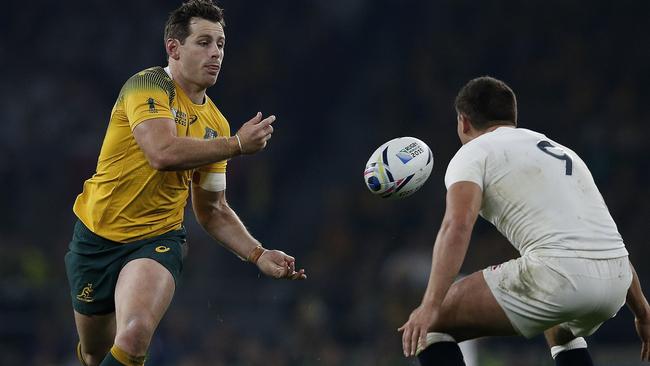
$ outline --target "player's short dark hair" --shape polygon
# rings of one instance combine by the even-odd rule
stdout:
[[[479,130],[483,130],[495,125],[508,124],[517,125],[517,107],[516,96],[510,87],[502,81],[492,77],[484,76],[470,80],[466,85],[462,87],[455,99],[455,107],[457,112],[465,114],[470,120],[473,127]]]
[[[165,42],[170,38],[179,40],[182,45],[190,34],[190,22],[192,18],[199,18],[219,23],[225,28],[225,23],[223,11],[218,5],[214,4],[212,0],[189,0],[176,9],[171,12],[165,26],[164,37]]]

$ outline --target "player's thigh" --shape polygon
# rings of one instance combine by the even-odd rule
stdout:
[[[480,270],[454,283],[451,287],[442,304],[439,318],[434,325],[433,331],[440,331],[450,334],[459,342],[464,340],[477,338],[485,336],[504,336],[517,334],[503,310],[497,302],[485,280]]]
[[[84,315],[74,310],[74,315],[76,326],[81,344],[82,349],[84,353],[97,354],[104,354],[109,351],[113,343],[115,337],[116,327],[115,313],[100,315]]]
[[[130,323],[145,327],[149,331],[153,332],[171,302],[175,289],[175,281],[169,270],[161,264],[150,258],[140,258],[129,261],[120,271],[115,292],[115,300],[117,327],[118,332]]]

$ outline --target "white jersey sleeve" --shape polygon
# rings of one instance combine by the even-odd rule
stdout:
[[[445,184],[447,189],[457,182],[464,181],[475,182],[483,191],[487,156],[488,152],[484,149],[475,141],[471,141],[460,148],[448,165],[445,176]]]

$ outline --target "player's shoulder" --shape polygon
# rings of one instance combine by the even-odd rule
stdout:
[[[160,90],[164,92],[169,96],[170,102],[174,99],[176,94],[175,85],[172,79],[162,67],[157,66],[155,67],[147,68],[131,76],[124,84],[122,92],[146,90]]]
[[[456,166],[463,166],[469,163],[473,162],[482,161],[487,158],[490,153],[489,147],[490,145],[483,142],[476,138],[461,146],[458,150],[454,155],[449,163],[449,168]]]

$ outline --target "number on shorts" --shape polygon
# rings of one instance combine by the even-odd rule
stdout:
[[[555,158],[560,160],[564,160],[566,164],[565,167],[565,175],[572,175],[572,160],[570,156],[560,148],[555,146],[548,141],[542,140],[537,143],[537,147],[542,151],[547,154]],[[560,154],[555,153],[552,151],[548,150],[549,148],[554,149],[562,153]]]

